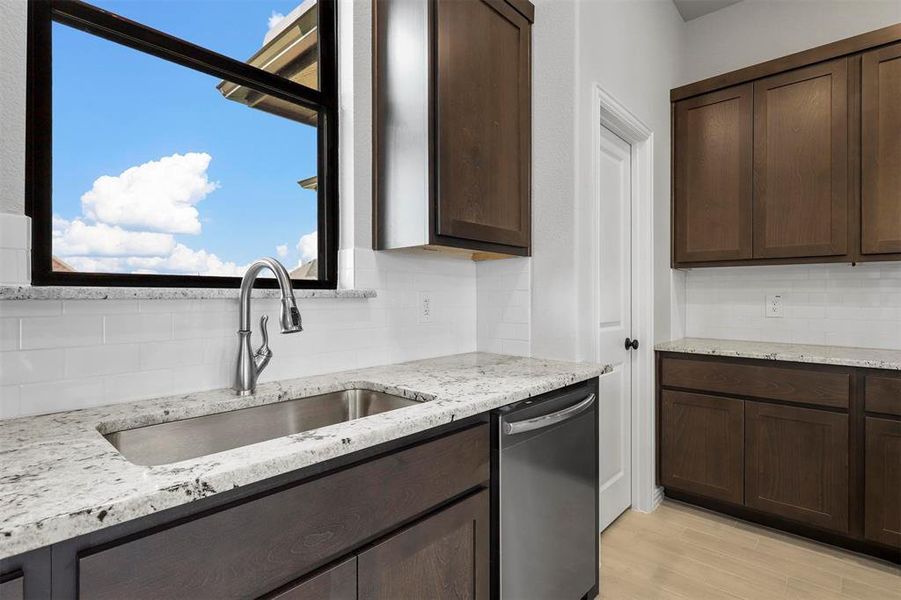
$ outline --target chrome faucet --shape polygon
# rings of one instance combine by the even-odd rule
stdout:
[[[260,322],[262,345],[254,352],[251,348],[250,311],[252,288],[257,277],[264,268],[268,268],[274,273],[279,285],[281,298],[280,320],[281,334],[294,333],[302,331],[301,315],[297,307],[289,274],[283,265],[276,259],[269,257],[259,259],[249,266],[242,279],[240,289],[239,304],[238,355],[233,389],[241,396],[249,395],[254,392],[257,379],[268,364],[273,354],[269,347],[267,327],[268,315],[262,315]]]

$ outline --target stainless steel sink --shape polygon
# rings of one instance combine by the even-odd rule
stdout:
[[[331,393],[153,425],[110,433],[103,436],[130,462],[140,465],[162,465],[207,455],[268,440],[414,405],[419,402],[394,395],[369,390],[353,389]]]

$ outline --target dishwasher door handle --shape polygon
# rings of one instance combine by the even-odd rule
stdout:
[[[591,393],[585,398],[576,404],[552,413],[520,421],[508,422],[503,422],[503,433],[506,435],[512,435],[544,428],[564,421],[580,414],[586,410],[592,405],[596,398],[595,393]]]

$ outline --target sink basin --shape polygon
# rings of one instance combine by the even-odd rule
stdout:
[[[416,401],[390,394],[368,390],[353,389],[197,417],[109,433],[104,436],[122,455],[134,464],[149,466],[166,464],[203,456],[293,434],[418,404]]]

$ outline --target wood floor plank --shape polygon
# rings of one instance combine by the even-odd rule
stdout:
[[[654,599],[707,600],[718,598],[750,600],[901,600],[901,569],[895,565],[679,503],[667,501],[652,514],[626,512],[601,535],[601,598],[608,600]]]

